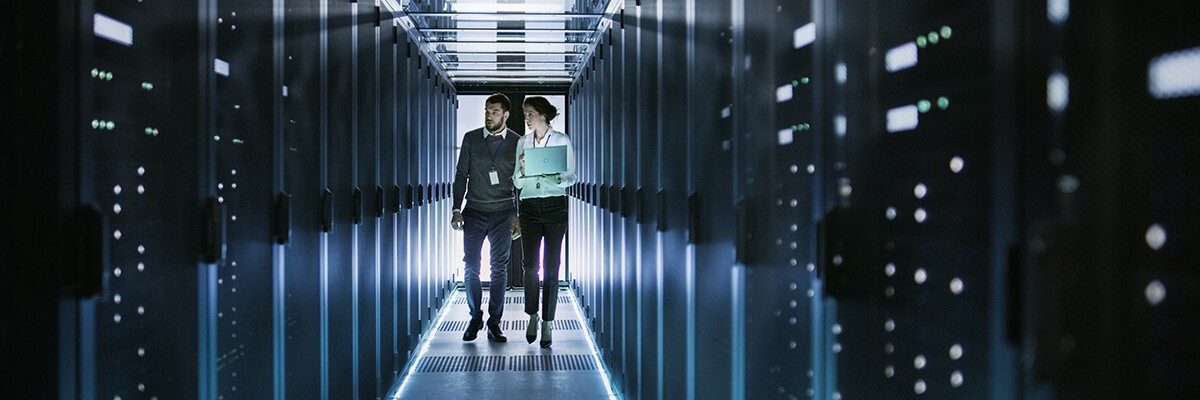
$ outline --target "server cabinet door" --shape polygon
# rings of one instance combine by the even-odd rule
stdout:
[[[327,117],[323,81],[325,70],[323,65],[321,7],[317,0],[289,0],[285,5],[283,26],[284,42],[283,80],[286,90],[283,97],[284,139],[283,143],[284,191],[290,195],[290,211],[284,216],[291,220],[283,225],[290,231],[284,247],[284,317],[283,342],[285,384],[283,394],[287,399],[320,399],[322,375],[321,361],[322,335],[321,223],[322,217],[321,197],[323,169],[322,156]]]
[[[867,396],[961,398],[1011,398],[1012,354],[1005,344],[1003,330],[1006,258],[1015,231],[1011,177],[1016,165],[1003,123],[1012,119],[1001,88],[1015,84],[1002,64],[990,64],[1003,40],[994,40],[996,31],[1013,21],[997,17],[995,9],[987,3],[937,4],[937,12],[905,1],[847,5],[838,18],[851,62],[862,63],[862,49],[876,48],[864,64],[835,64],[836,80],[865,80],[869,84],[846,100],[871,104],[864,139],[833,139],[846,150],[842,159],[851,168],[874,167],[865,173],[878,178],[865,184],[855,183],[853,172],[828,185],[839,203],[849,202],[849,212],[828,217],[827,244],[841,243],[852,250],[830,247],[822,261],[829,293],[837,299],[837,367],[833,393],[848,397]],[[876,25],[865,38],[854,31],[868,29],[859,23]],[[860,226],[870,241],[854,239]]]
[[[1025,346],[1027,379],[1059,398],[1188,398],[1200,395],[1200,384],[1191,378],[1200,370],[1200,347],[1195,339],[1200,327],[1193,315],[1200,311],[1200,275],[1190,266],[1197,258],[1197,225],[1185,215],[1195,215],[1200,193],[1194,172],[1200,167],[1195,154],[1200,144],[1194,133],[1199,129],[1200,90],[1194,78],[1200,62],[1200,37],[1191,21],[1198,9],[1194,3],[1165,1],[1076,3],[1038,1],[1031,4],[1029,68],[1026,98],[1031,116],[1026,150],[1029,235],[1024,247],[1022,324],[1016,338]],[[1102,46],[1087,46],[1083,43],[1106,43]]]
[[[207,189],[203,146],[211,139],[195,105],[204,97],[201,89],[212,73],[210,60],[202,59],[196,43],[196,5],[79,2],[77,12],[78,62],[64,79],[79,87],[76,105],[78,114],[66,116],[77,123],[71,137],[78,140],[78,202],[100,208],[84,239],[94,244],[93,262],[81,272],[80,283],[87,297],[76,303],[78,331],[64,330],[77,336],[63,339],[77,344],[72,376],[60,376],[61,383],[73,382],[79,395],[106,399],[147,397],[186,398],[198,395],[213,396],[211,381],[213,349],[207,345],[212,333],[198,306],[209,295],[213,266],[198,263],[197,250],[206,228],[219,228],[222,222],[203,220]],[[221,241],[210,241],[208,249],[219,255]]]
[[[273,397],[273,277],[274,257],[271,226],[275,187],[275,129],[278,123],[274,105],[282,95],[274,68],[276,55],[272,48],[276,22],[271,5],[256,2],[232,0],[216,2],[215,52],[218,68],[213,103],[215,128],[210,145],[215,153],[215,192],[224,206],[228,237],[227,257],[217,265],[217,372],[218,396]]]
[[[640,267],[638,271],[641,283],[637,286],[640,293],[640,338],[642,345],[641,386],[637,393],[638,398],[663,398],[661,375],[663,366],[660,356],[659,335],[661,324],[660,304],[662,300],[659,288],[662,261],[659,257],[657,233],[655,223],[655,195],[660,184],[658,177],[661,163],[658,157],[658,133],[662,128],[659,118],[662,114],[658,85],[662,78],[659,74],[659,17],[658,4],[644,2],[638,9],[638,26],[637,94],[639,107],[637,143],[639,203],[640,209],[638,220],[640,229],[639,244]]]
[[[656,218],[652,225],[659,236],[661,252],[659,256],[661,299],[661,322],[665,336],[669,330],[682,332],[684,336],[678,340],[662,339],[663,391],[665,397],[689,393],[688,383],[693,379],[694,369],[673,367],[692,364],[690,348],[695,342],[689,337],[694,316],[688,312],[688,300],[694,275],[694,263],[688,256],[683,213],[686,203],[688,156],[693,127],[688,105],[693,97],[689,89],[696,82],[689,79],[687,54],[690,43],[687,32],[690,23],[687,0],[667,0],[660,3],[659,15],[660,55],[657,84],[660,105],[657,153],[659,183],[653,193],[656,209]]]
[[[703,7],[696,5],[692,36],[691,75],[694,82],[713,82],[711,85],[691,85],[694,95],[690,97],[688,116],[693,124],[689,153],[691,157],[687,219],[688,241],[694,245],[695,274],[692,288],[693,310],[703,316],[695,319],[695,364],[697,368],[693,391],[701,397],[731,394],[730,378],[732,374],[729,355],[733,348],[729,334],[732,323],[730,299],[732,295],[730,280],[734,259],[734,238],[735,214],[732,191],[733,187],[732,106],[732,21],[729,13],[730,1],[721,0],[714,3],[705,2]]]
[[[638,271],[639,256],[637,243],[639,226],[636,219],[636,202],[633,197],[638,187],[638,114],[641,105],[637,93],[638,50],[636,19],[636,4],[628,2],[622,12],[619,26],[615,24],[617,45],[613,53],[620,52],[620,105],[621,127],[619,131],[622,141],[621,183],[624,190],[621,207],[622,215],[620,227],[624,241],[618,244],[621,249],[621,278],[622,296],[619,300],[622,308],[624,351],[624,365],[617,378],[624,393],[635,395],[640,384],[639,372],[640,350],[639,343],[640,321],[638,317],[638,301],[640,294]]]
[[[354,219],[354,242],[352,262],[354,285],[353,305],[354,311],[355,352],[354,373],[356,398],[383,396],[377,391],[378,371],[378,315],[377,310],[379,266],[379,222],[377,216],[377,196],[379,185],[378,145],[379,133],[379,37],[374,2],[353,2],[352,7],[354,28],[353,83],[355,90],[352,109],[356,131],[354,135],[354,185],[356,192]]]
[[[376,288],[378,295],[376,300],[378,317],[376,324],[378,332],[377,343],[378,367],[376,389],[379,393],[386,393],[398,375],[396,341],[397,321],[397,223],[400,206],[399,187],[397,183],[397,168],[396,137],[400,120],[397,104],[397,53],[400,28],[385,17],[378,29],[380,44],[380,56],[377,68],[380,79],[378,100],[379,120],[379,138],[376,150],[379,162],[379,185],[377,189],[381,191],[376,215],[379,219],[379,263]],[[386,15],[390,15],[390,10],[380,10]]]
[[[358,88],[355,84],[356,32],[354,4],[334,1],[327,4],[328,96],[328,117],[329,125],[327,153],[327,187],[332,193],[332,230],[327,235],[324,312],[327,320],[325,371],[327,375],[328,395],[332,398],[353,396],[356,390],[355,373],[356,338],[353,331],[356,312],[354,298],[356,289],[353,265],[355,252],[354,227],[355,200],[362,195],[355,196],[355,172],[356,103]]]

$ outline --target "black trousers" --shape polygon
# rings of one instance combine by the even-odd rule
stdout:
[[[546,321],[554,320],[558,295],[560,258],[563,240],[567,227],[567,200],[565,196],[528,199],[520,201],[520,220],[522,235],[522,247],[524,272],[525,312],[531,316],[539,312],[539,287],[540,285],[542,319]],[[539,286],[538,275],[539,266],[544,278]],[[544,244],[544,255],[540,250]]]

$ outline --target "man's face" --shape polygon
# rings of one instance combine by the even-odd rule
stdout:
[[[504,127],[509,116],[509,112],[503,110],[500,104],[494,103],[488,103],[485,107],[485,127],[490,132],[494,132],[499,130]]]

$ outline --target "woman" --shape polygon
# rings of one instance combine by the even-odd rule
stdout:
[[[518,218],[522,236],[525,298],[525,311],[530,317],[527,329],[527,342],[532,343],[537,339],[538,311],[541,304],[541,347],[548,348],[552,343],[552,328],[558,296],[558,276],[562,244],[567,228],[567,206],[566,189],[576,182],[574,153],[570,138],[549,125],[558,114],[556,108],[540,95],[526,98],[523,105],[525,121],[529,131],[517,144],[516,155],[518,162],[514,172],[513,182],[520,195]],[[525,150],[532,147],[566,146],[567,171],[556,174],[533,176],[525,176]],[[540,304],[538,273],[540,255],[543,277]],[[544,239],[544,255],[538,253]]]

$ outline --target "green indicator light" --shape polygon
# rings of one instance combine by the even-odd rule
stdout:
[[[944,96],[938,98],[937,103],[939,108],[943,110],[947,109],[950,103],[948,98]]]
[[[147,135],[152,135],[154,131],[154,129],[150,127],[146,127],[145,130],[144,130]]]
[[[113,78],[113,74],[110,72],[106,72],[105,77],[106,80],[111,81]]]
[[[930,110],[931,106],[931,102],[927,100],[920,100],[918,103],[918,108],[919,112],[924,113],[928,112]]]
[[[235,109],[240,109],[240,105],[236,105],[235,103],[234,108]]]
[[[213,135],[214,141],[220,141],[221,139],[222,138],[218,135],[214,135],[214,137]]]
[[[91,73],[91,75],[93,78],[98,77],[99,73],[99,70],[95,68],[94,68],[90,71]]]
[[[234,139],[233,138],[232,143],[236,144],[240,144],[245,143],[240,139]]]
[[[810,81],[808,77],[804,77],[802,78],[801,79],[801,83],[807,85],[809,82]]]
[[[921,36],[916,39],[917,46],[921,48],[925,48],[927,44],[927,39],[923,36]]]
[[[142,88],[148,91],[153,90],[154,86],[152,83],[147,82],[143,82],[142,84]]]
[[[799,131],[800,127],[797,125],[792,125],[791,128],[792,131]]]
[[[940,34],[943,39],[948,39],[951,37],[952,33],[952,29],[948,26],[942,26],[940,30]]]
[[[792,86],[795,87],[799,86],[799,81],[795,80],[792,81]]]
[[[106,124],[106,128],[109,130],[113,130],[115,127],[115,123],[112,121],[108,121]]]
[[[927,36],[930,43],[933,44],[937,44],[939,40],[938,34],[934,32],[930,32]]]

